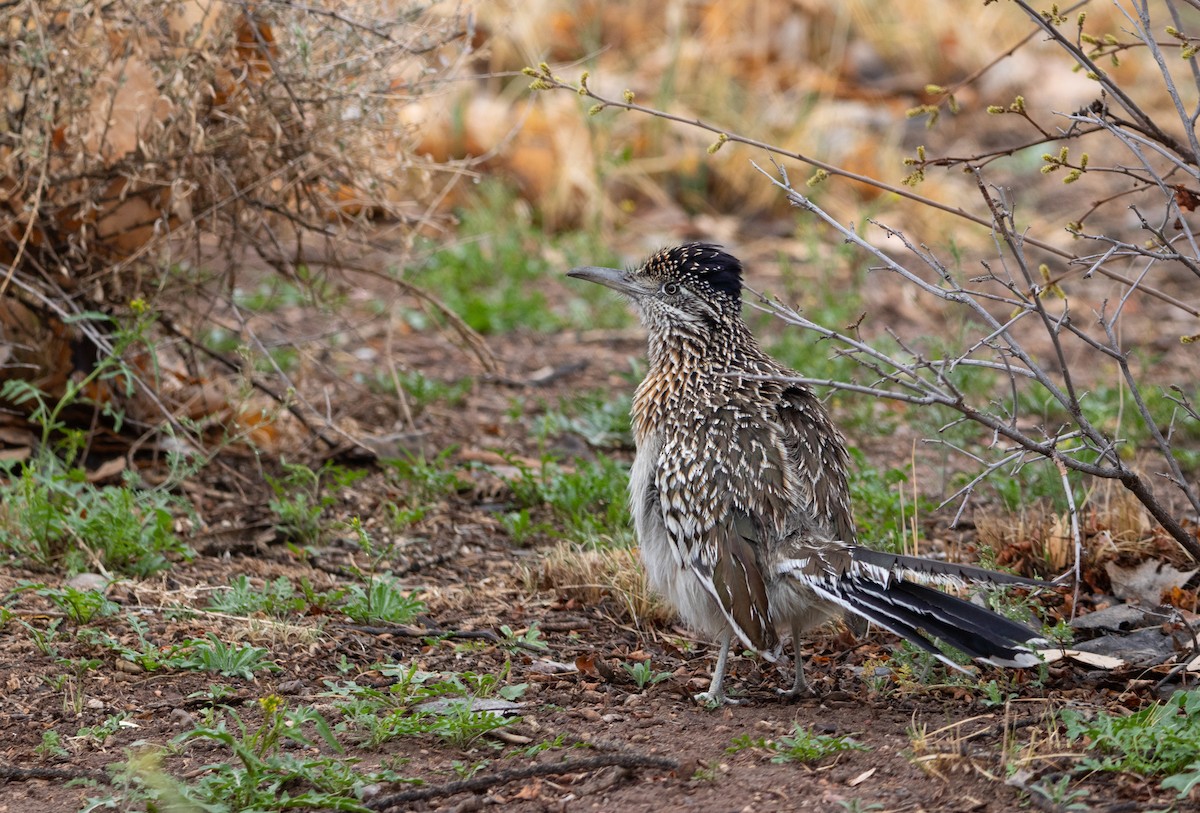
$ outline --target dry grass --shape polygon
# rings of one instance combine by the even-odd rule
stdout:
[[[1183,550],[1167,537],[1137,498],[1113,480],[1097,479],[1085,500],[1078,508],[1083,559],[1081,564],[1084,582],[1106,593],[1107,587],[1106,563],[1127,563],[1156,558],[1185,568],[1193,563]],[[1058,574],[1072,569],[1075,564],[1075,542],[1068,513],[1055,513],[1042,501],[1012,511],[997,508],[981,509],[974,518],[979,546],[994,551],[999,562],[1020,572]]]
[[[586,604],[594,604],[606,598],[615,598],[635,624],[665,624],[674,619],[674,613],[650,590],[636,550],[621,548],[584,549],[574,544],[562,542],[551,549],[526,576],[527,589],[551,590]]]

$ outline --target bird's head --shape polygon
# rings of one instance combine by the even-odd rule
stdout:
[[[715,328],[733,318],[739,318],[741,310],[741,262],[715,245],[706,243],[691,243],[655,252],[639,267],[629,270],[595,267],[572,268],[568,276],[602,284],[628,297],[639,312],[643,322],[649,330],[698,332]]]

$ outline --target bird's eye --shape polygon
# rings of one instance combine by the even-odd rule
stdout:
[[[661,290],[662,294],[669,296],[673,296],[677,294],[679,290],[679,285],[674,282],[667,282],[662,285]]]

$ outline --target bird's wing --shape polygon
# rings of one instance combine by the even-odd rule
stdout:
[[[711,530],[710,540],[716,555],[709,578],[712,590],[739,639],[748,646],[759,652],[768,653],[776,647],[778,642],[771,619],[767,591],[754,546],[755,533],[752,522],[744,513],[733,511],[726,522],[720,523]],[[700,562],[698,568],[701,573],[708,570],[707,563]]]
[[[715,599],[741,643],[761,653],[770,653],[779,643],[771,621],[768,592],[761,568],[760,543],[763,533],[760,522],[753,517],[742,496],[742,466],[730,457],[727,446],[738,442],[731,423],[736,416],[721,415],[701,433],[693,429],[663,443],[656,473],[656,484],[667,534],[683,565],[692,570],[706,591]]]
[[[857,536],[849,500],[848,476],[849,460],[844,441],[816,396],[806,388],[793,386],[783,389],[777,413],[782,430],[782,442],[787,454],[799,494],[798,510],[808,515],[793,518],[793,524],[799,524],[804,536],[821,537],[851,544],[856,542]]]

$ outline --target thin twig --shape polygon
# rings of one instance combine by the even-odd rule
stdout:
[[[402,806],[412,802],[450,796],[460,793],[485,791],[498,786],[535,777],[587,772],[607,767],[621,767],[629,769],[649,768],[673,772],[679,770],[679,763],[673,759],[636,754],[616,753],[546,764],[539,764],[429,787],[418,788],[378,797],[366,803],[371,809],[387,812],[410,809]]]

